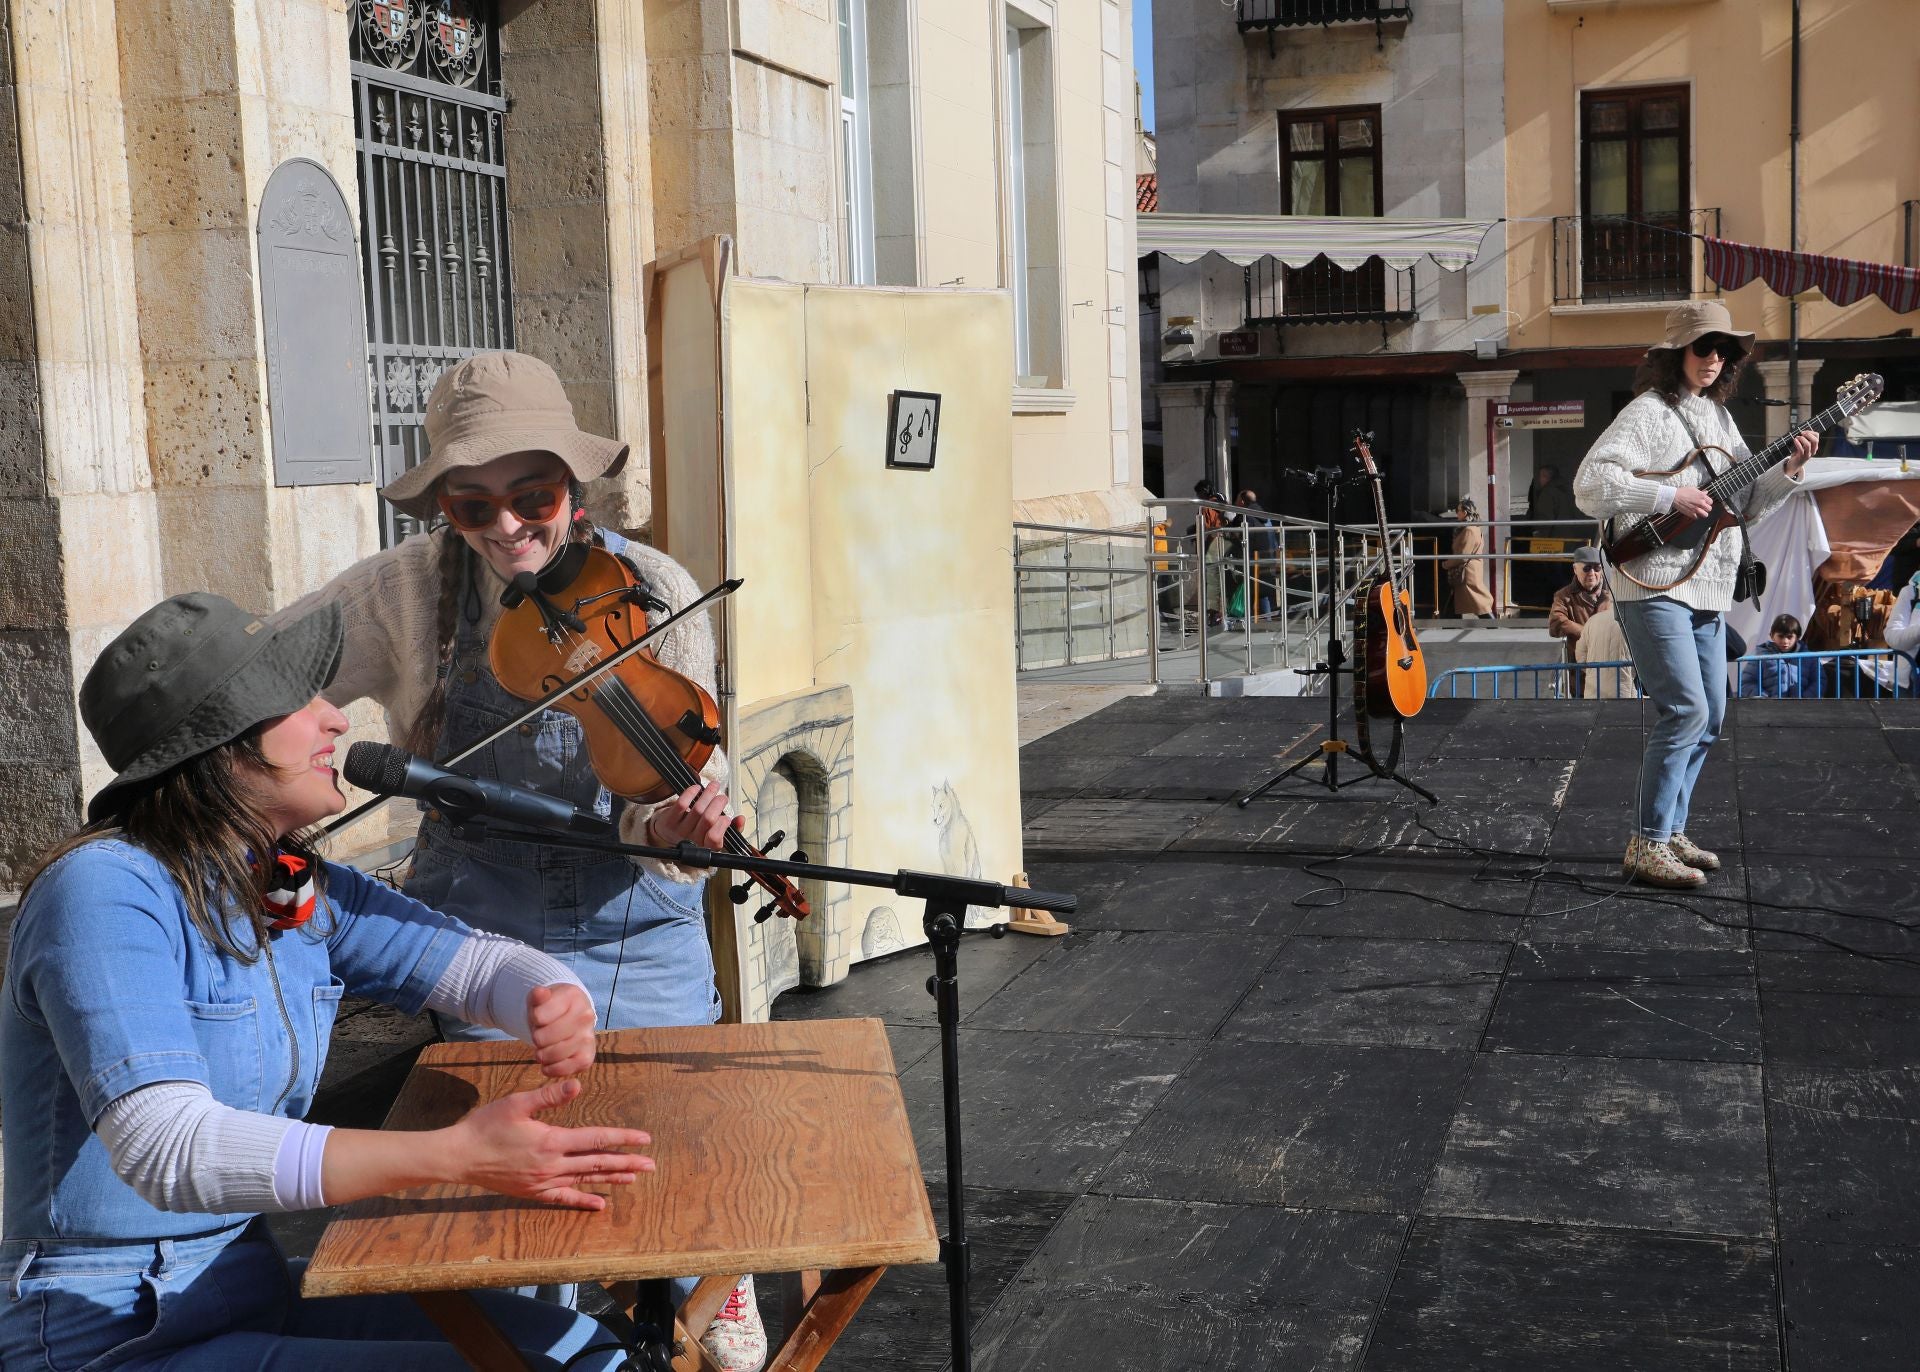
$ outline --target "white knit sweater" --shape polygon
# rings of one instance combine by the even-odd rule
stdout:
[[[1680,418],[1659,394],[1647,390],[1626,405],[1585,456],[1573,485],[1578,508],[1598,520],[1621,516],[1616,533],[1630,526],[1636,517],[1670,509],[1671,496],[1661,496],[1662,487],[1699,487],[1711,480],[1698,460],[1678,474],[1659,478],[1639,476],[1641,471],[1664,471],[1678,466],[1695,446]],[[1694,576],[1666,591],[1649,591],[1620,574],[1609,576],[1610,588],[1618,601],[1637,601],[1661,595],[1697,609],[1724,612],[1731,608],[1733,588],[1740,561],[1742,535],[1736,527],[1713,541]],[[1724,405],[1692,394],[1678,403],[1701,444],[1721,447],[1737,462],[1751,453]],[[1733,500],[1750,524],[1756,523],[1784,502],[1797,483],[1776,465]],[[1683,574],[1697,549],[1661,548],[1638,559],[1626,568],[1641,580],[1661,584]],[[1727,460],[1714,453],[1715,475],[1727,469]]]
[[[352,565],[320,589],[273,617],[283,623],[330,601],[339,603],[345,639],[340,668],[324,696],[336,706],[371,697],[384,709],[391,738],[405,738],[432,693],[437,667],[436,622],[440,591],[438,570],[441,539],[458,536],[445,530],[416,536]],[[710,619],[704,611],[677,624],[650,645],[662,664],[696,681],[710,696],[716,689],[716,651]],[[698,585],[676,561],[650,546],[630,541],[625,553],[661,597],[675,610],[699,597]],[[500,594],[506,585],[482,558],[474,557],[481,619],[476,636],[485,643],[502,613]],[[645,826],[656,806],[632,804],[624,810],[619,831],[624,842],[646,843]],[[702,778],[725,787],[729,769],[723,752],[717,748],[702,771]],[[641,864],[671,880],[688,881],[702,874],[649,860]]]

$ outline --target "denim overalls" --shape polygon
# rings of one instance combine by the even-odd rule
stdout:
[[[701,903],[704,878],[690,883],[667,882],[623,857],[542,844],[456,837],[438,813],[429,810],[421,825],[407,894],[474,926],[518,939],[553,955],[580,978],[599,1010],[601,1029],[709,1024],[718,1020],[720,1005]],[[592,769],[580,724],[566,711],[550,708],[457,764],[460,772],[535,789],[610,817],[613,801]],[[449,758],[525,712],[526,703],[502,689],[489,669],[470,582],[464,588],[436,758]],[[498,1032],[443,1019],[449,1038],[497,1038]],[[612,531],[600,531],[606,549],[619,555],[628,541]]]
[[[199,1082],[230,1108],[298,1119],[311,1103],[343,991],[418,1012],[466,934],[456,923],[346,868],[328,864],[328,904],[309,927],[272,936],[271,955],[247,964],[218,950],[192,926],[180,889],[155,856],[121,840],[86,843],[40,874],[20,908],[0,1004],[0,1090],[5,1110],[5,1237],[0,1242],[0,1365],[8,1372],[94,1372],[144,1364],[197,1372],[264,1368],[462,1368],[464,1364],[406,1300],[300,1301],[296,1275],[250,1213],[195,1214],[158,1211],[116,1176],[92,1124],[111,1101],[140,1087],[167,1081]],[[488,1294],[517,1344],[546,1352],[584,1347],[599,1328],[562,1310]],[[361,1339],[347,1355],[338,1339]]]

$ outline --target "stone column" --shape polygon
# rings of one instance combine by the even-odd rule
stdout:
[[[83,800],[111,777],[77,718],[76,686],[102,646],[160,594],[160,551],[149,468],[139,325],[133,297],[134,255],[129,226],[127,147],[113,0],[65,0],[64,4],[12,5],[0,32],[0,289],[0,511],[0,691],[9,703],[9,725],[0,735],[0,790],[9,802],[0,825],[0,887],[16,886],[37,854],[77,826]]]
[[[1800,363],[1798,397],[1790,395],[1789,376],[1790,364],[1786,359],[1762,361],[1752,364],[1764,382],[1767,399],[1786,402],[1765,407],[1765,433],[1769,441],[1786,433],[1792,411],[1789,406],[1797,403],[1799,416],[1804,419],[1813,413],[1812,396],[1813,379],[1819,365],[1818,361],[1803,357]]]
[[[1456,496],[1472,496],[1485,518],[1496,526],[1488,530],[1488,552],[1500,553],[1508,532],[1504,525],[1511,516],[1512,503],[1509,449],[1497,432],[1493,450],[1489,453],[1487,424],[1488,402],[1510,400],[1512,387],[1519,374],[1516,369],[1456,373],[1466,393],[1462,450],[1467,456],[1465,479]],[[1496,617],[1503,612],[1505,568],[1504,559],[1488,563],[1489,582],[1494,594]],[[1493,495],[1488,499],[1488,471],[1493,474]]]
[[[1204,477],[1217,481],[1225,492],[1231,484],[1228,447],[1232,407],[1233,382],[1162,382],[1153,387],[1161,407],[1163,439],[1163,494],[1169,498],[1189,498],[1195,483]],[[1212,426],[1209,446],[1209,421]]]
[[[614,0],[540,0],[502,27],[502,72],[515,97],[507,125],[508,206],[514,266],[515,346],[552,364],[562,380],[582,428],[623,438],[635,451],[621,475],[596,484],[588,499],[596,518],[614,527],[636,531],[650,519],[645,321],[642,291],[646,265],[655,257],[646,27],[639,7]]]
[[[321,163],[338,183],[355,218],[357,166],[347,53],[351,12],[331,0],[253,0],[184,4],[182,0],[119,0],[118,67],[125,74],[127,163],[149,454],[159,517],[166,592],[209,589],[263,611],[287,603],[379,544],[376,511],[369,483],[279,487],[274,470],[255,223],[265,185],[277,166],[299,156]]]

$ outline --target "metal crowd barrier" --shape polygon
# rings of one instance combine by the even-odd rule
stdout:
[[[1908,699],[1915,695],[1913,658],[1890,649],[1876,648],[1747,655],[1729,663],[1728,697],[1816,699]],[[1428,698],[1531,699],[1575,698],[1575,677],[1588,698],[1633,698],[1639,696],[1630,660],[1582,663],[1514,664],[1450,669],[1433,682]],[[1793,666],[1793,681],[1786,681],[1782,666]]]

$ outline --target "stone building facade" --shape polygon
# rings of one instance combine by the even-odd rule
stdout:
[[[363,96],[370,80],[431,103],[418,72],[381,73],[363,41],[386,27],[438,48],[442,68],[476,57],[504,172],[502,291],[512,344],[557,366],[584,427],[645,445],[650,401],[644,290],[648,265],[717,234],[733,238],[739,271],[800,282],[1013,289],[1034,355],[1013,386],[1013,517],[1115,523],[1138,513],[1137,352],[1133,300],[1130,22],[1121,0],[981,0],[951,7],[906,0],[181,0],[5,0],[0,10],[0,380],[7,416],[0,444],[0,490],[10,535],[0,550],[0,687],[12,703],[0,755],[11,811],[0,829],[0,888],[71,824],[108,774],[76,719],[76,685],[99,648],[144,607],[177,590],[209,589],[262,609],[287,603],[389,538],[371,478],[301,485],[277,479],[258,217],[268,178],[291,158],[317,162],[341,189],[361,235],[363,275],[386,272],[380,225],[359,222],[373,152],[451,175],[474,168],[459,132],[386,133]],[[400,434],[462,335],[437,346],[397,345],[371,370],[374,411]],[[643,531],[649,516],[648,462],[590,494],[603,521]],[[430,244],[416,226],[391,244],[391,260],[464,257],[448,274],[476,279],[465,226]]]

